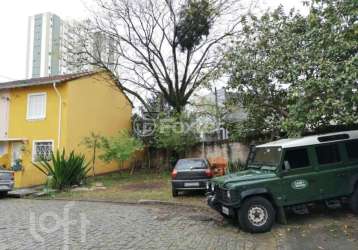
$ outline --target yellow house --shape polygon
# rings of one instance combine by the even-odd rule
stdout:
[[[104,136],[112,136],[122,129],[131,129],[132,104],[125,94],[118,89],[109,74],[102,72],[92,72],[40,78],[0,83],[0,166],[10,169],[17,165],[22,165],[21,169],[15,172],[15,187],[28,187],[43,184],[46,180],[45,176],[31,164],[40,156],[47,156],[53,151],[64,149],[68,152],[74,150],[78,153],[83,153],[89,162],[92,153],[82,145],[83,138],[94,132]],[[119,166],[115,163],[107,164],[99,161],[96,166],[96,174],[115,171]]]

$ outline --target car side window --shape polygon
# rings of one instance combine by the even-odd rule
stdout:
[[[285,154],[285,156],[284,161],[288,162],[290,167],[290,169],[295,169],[307,167],[310,165],[307,149],[305,148],[301,148],[299,149],[287,150]]]
[[[346,148],[349,161],[350,160],[358,160],[358,140],[354,140],[346,142]]]
[[[316,147],[316,151],[318,162],[320,165],[327,164],[337,163],[341,161],[338,144],[331,144],[327,145],[321,145]]]

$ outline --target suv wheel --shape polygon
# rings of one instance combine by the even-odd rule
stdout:
[[[351,196],[350,199],[350,207],[353,212],[353,213],[358,214],[358,189],[357,187]]]
[[[256,196],[257,197],[248,198],[239,210],[238,214],[239,216],[239,224],[242,229],[247,232],[256,233],[261,233],[265,232],[270,231],[275,220],[275,211],[271,203],[266,199],[262,197]]]
[[[177,190],[173,188],[172,191],[172,195],[173,197],[177,197],[178,195],[178,191]]]

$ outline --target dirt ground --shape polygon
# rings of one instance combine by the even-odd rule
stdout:
[[[123,190],[134,191],[139,191],[145,189],[160,189],[165,187],[166,185],[165,183],[161,182],[153,182],[151,183],[135,183],[123,185],[122,188]]]
[[[288,214],[288,225],[276,225],[272,233],[278,238],[278,246],[283,249],[301,250],[304,249],[330,249],[335,250],[348,249],[358,249],[358,216],[354,215],[347,209],[341,208],[334,210],[328,209],[322,206],[316,206],[310,209],[310,214],[302,215]]]

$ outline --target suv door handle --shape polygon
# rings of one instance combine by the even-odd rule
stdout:
[[[346,176],[346,173],[342,173],[338,174],[339,177],[343,177]]]

